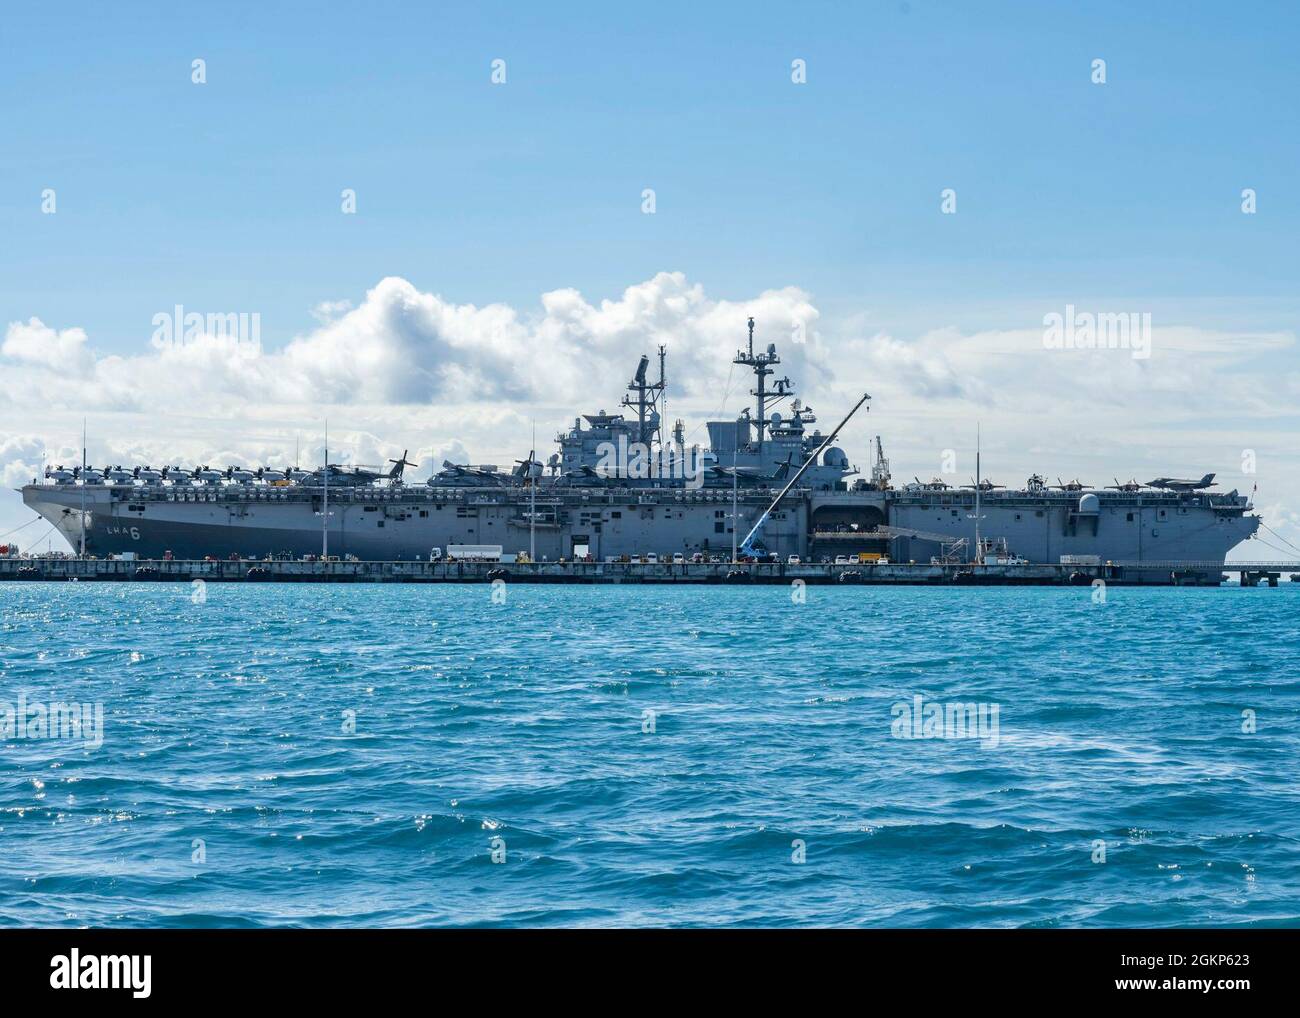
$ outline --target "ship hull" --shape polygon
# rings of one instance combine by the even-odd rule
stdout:
[[[1034,562],[1059,563],[1063,556],[1098,555],[1103,562],[1183,561],[1188,562],[1222,562],[1233,548],[1255,534],[1259,519],[1237,510],[1219,509],[1195,500],[1166,499],[1148,504],[1132,500],[1103,501],[1097,513],[1078,514],[1075,503],[1009,496],[980,506],[980,537],[1006,543],[1008,551]],[[973,502],[907,502],[891,505],[890,524],[968,540],[973,548],[975,527]],[[932,541],[910,541],[906,556],[922,561],[939,552],[939,545]]]
[[[328,554],[370,560],[418,560],[454,545],[498,545],[508,554],[530,553],[540,561],[589,556],[598,560],[645,554],[730,554],[733,542],[730,497],[699,495],[679,501],[672,495],[652,503],[635,494],[612,499],[573,495],[572,503],[529,528],[529,500],[520,496],[484,498],[440,494],[385,498],[357,493],[331,495],[328,520]],[[326,547],[320,498],[268,502],[241,500],[203,493],[178,501],[143,497],[136,491],[95,491],[87,498],[85,552],[99,556],[132,552],[142,558],[255,557],[321,555]],[[74,549],[81,547],[81,489],[32,485],[22,490],[27,505],[55,524]],[[777,512],[764,532],[771,550],[793,555],[808,544],[804,513]],[[739,538],[765,509],[770,496],[747,493],[739,504]]]
[[[30,485],[22,490],[26,504],[56,525],[73,549],[80,548],[83,498],[87,554],[104,555],[132,552],[143,558],[258,557],[322,554],[327,518],[329,554],[369,560],[416,560],[458,544],[500,545],[507,554],[527,552],[552,561],[588,555],[597,560],[647,554],[730,554],[733,542],[744,536],[774,495],[767,491],[746,491],[737,497],[738,527],[733,537],[730,492],[571,491],[533,506],[520,491],[498,492],[375,489],[331,492],[326,517],[322,495],[224,487],[180,492],[167,488]],[[1080,513],[1078,498],[1003,491],[982,502],[979,511],[979,536],[1033,562],[1056,563],[1064,556],[1097,555],[1102,562],[1221,563],[1235,546],[1255,533],[1259,519],[1246,513],[1245,500],[1228,496],[1105,495],[1090,513]],[[875,550],[896,560],[924,562],[947,551],[938,538],[967,541],[959,557],[968,561],[974,547],[976,516],[972,493],[925,494],[892,491],[792,492],[763,527],[762,540],[768,551],[810,559]],[[914,535],[882,539],[873,533],[881,523]],[[529,531],[530,508],[538,521]]]

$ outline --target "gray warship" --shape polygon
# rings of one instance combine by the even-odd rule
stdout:
[[[805,562],[858,558],[908,562],[986,562],[1009,556],[1013,561],[1150,564],[1151,577],[1168,576],[1171,563],[1186,563],[1215,583],[1228,552],[1259,529],[1248,496],[1214,492],[1214,474],[1187,479],[1164,477],[1094,488],[1077,481],[1050,484],[1036,474],[1020,489],[993,484],[977,469],[970,485],[951,485],[941,479],[894,484],[879,435],[865,476],[820,427],[815,413],[796,396],[792,380],[776,376],[781,360],[774,344],[756,352],[752,317],[747,342],[733,361],[754,374],[753,403],[733,419],[706,421],[708,447],[687,446],[681,420],[665,435],[665,348],[658,348],[658,380],[649,379],[651,357],[642,355],[617,412],[586,413],[556,438],[558,450],[542,462],[533,451],[510,466],[445,462],[420,484],[408,481],[406,453],[384,470],[325,464],[313,470],[258,468],[51,467],[20,490],[25,503],[56,527],[74,548],[89,556],[134,553],[141,558],[354,556],[364,560],[421,560],[457,546],[493,546],[538,560],[713,559],[796,557]]]

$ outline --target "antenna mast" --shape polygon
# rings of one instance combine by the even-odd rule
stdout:
[[[660,394],[662,401],[661,418],[666,415],[667,408],[666,385],[666,344],[660,344],[658,348],[659,360],[659,380]]]

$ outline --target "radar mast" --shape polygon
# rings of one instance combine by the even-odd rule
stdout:
[[[766,381],[768,375],[774,374],[773,366],[781,363],[774,344],[769,344],[766,352],[755,354],[753,337],[755,322],[752,316],[748,318],[748,349],[739,351],[732,363],[749,367],[753,370],[757,380],[755,389],[751,389],[751,395],[755,396],[755,422],[757,429],[757,448],[761,451],[764,439],[764,428],[769,427],[768,406],[785,398],[793,393],[793,382],[787,377],[774,381],[774,391],[768,391]]]
[[[659,365],[659,378],[657,382],[649,382],[646,377],[649,361],[648,356],[642,355],[634,377],[627,387],[632,396],[623,396],[622,405],[636,411],[638,423],[637,440],[648,449],[661,441],[660,416],[658,412],[658,401],[664,397],[666,389],[665,371],[666,347],[662,344],[658,347]]]

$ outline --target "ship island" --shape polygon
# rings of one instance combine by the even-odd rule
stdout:
[[[875,436],[865,476],[835,441],[868,394],[827,434],[784,374],[775,344],[755,351],[753,318],[748,319],[748,341],[735,353],[734,364],[753,372],[752,403],[731,419],[706,421],[708,446],[687,445],[682,420],[666,430],[666,347],[658,347],[658,378],[650,378],[651,354],[642,354],[616,412],[587,413],[556,437],[557,450],[542,460],[533,449],[510,466],[444,462],[422,482],[411,481],[406,452],[386,469],[330,463],[305,468],[88,466],[53,466],[21,488],[24,503],[57,529],[81,557],[95,559],[432,562],[487,556],[495,562],[717,564],[766,563],[871,567],[900,564],[947,567],[946,576],[972,576],[971,567],[1047,564],[1086,580],[1101,566],[1121,567],[1126,582],[1218,584],[1228,552],[1254,535],[1261,523],[1246,494],[1213,491],[1215,473],[1195,478],[1163,477],[1096,487],[1033,475],[1020,488],[993,484],[977,467],[969,485],[918,478],[895,485],[880,436]]]

